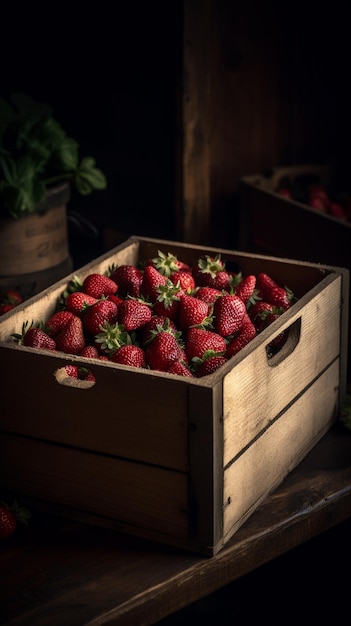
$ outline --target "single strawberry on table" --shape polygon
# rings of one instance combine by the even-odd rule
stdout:
[[[11,506],[4,502],[0,502],[0,540],[8,539],[9,537],[13,535],[17,528],[19,523],[27,525],[30,517],[31,516],[29,511],[26,507],[22,507],[18,505],[17,501],[14,501]]]

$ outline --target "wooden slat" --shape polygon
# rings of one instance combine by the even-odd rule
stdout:
[[[240,457],[227,468],[224,474],[224,537],[231,536],[257,507],[267,494],[279,485],[290,471],[296,466],[331,426],[336,418],[335,409],[337,405],[339,373],[339,364],[337,360],[302,396],[275,421],[262,434]]]
[[[4,489],[55,504],[68,510],[85,513],[87,519],[92,515],[105,517],[112,520],[114,526],[125,523],[139,527],[181,538],[188,538],[188,478],[186,474],[126,461],[120,459],[38,441],[18,436],[2,433],[0,440],[0,486]]]

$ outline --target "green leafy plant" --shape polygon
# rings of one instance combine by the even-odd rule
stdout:
[[[0,216],[17,219],[35,212],[49,189],[57,184],[67,181],[82,195],[88,195],[94,190],[104,190],[107,185],[106,177],[101,170],[97,168],[92,157],[79,158],[79,145],[75,140],[68,136],[59,123],[53,116],[51,107],[47,104],[36,102],[30,97],[24,94],[11,94],[9,101],[0,97]]]

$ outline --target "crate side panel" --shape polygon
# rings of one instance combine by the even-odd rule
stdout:
[[[82,389],[60,385],[54,375],[55,371],[69,362],[53,355],[31,351],[6,350],[6,367],[3,372],[2,411],[0,417],[0,430],[6,431],[102,452],[180,470],[187,471],[188,457],[187,387],[182,381],[160,376],[155,376],[98,363],[90,366],[96,378],[96,383],[92,388]],[[17,394],[20,380],[21,393]]]
[[[331,426],[337,417],[339,373],[339,364],[336,360],[330,367],[303,395],[263,432],[259,438],[248,448],[224,471],[224,535],[227,540],[254,511],[266,495],[279,485],[287,475],[306,455]]]
[[[280,326],[278,333],[287,328],[300,335],[289,337],[292,352],[289,351],[289,343],[283,348],[287,350],[287,356],[278,364],[274,366],[274,359],[268,360],[266,352],[266,344],[261,344],[237,364],[225,378],[224,383],[224,466],[237,454],[304,390],[331,362],[340,356],[341,343],[340,326],[341,278],[337,277],[300,309],[297,305],[295,316],[292,309],[287,316],[288,321]],[[266,342],[271,343],[274,334]]]
[[[78,511],[88,517],[92,514],[103,516],[113,520],[115,524],[126,523],[181,537],[188,537],[188,479],[186,474],[117,459],[13,435],[3,434],[0,439],[0,484],[2,488],[12,492],[36,498]]]
[[[221,540],[223,533],[222,504],[223,498],[223,402],[222,381],[213,387],[203,388],[194,386],[189,388],[189,466],[191,525],[192,539],[198,543],[208,546],[214,546]]]

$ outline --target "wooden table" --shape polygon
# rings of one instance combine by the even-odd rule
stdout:
[[[268,497],[219,554],[211,558],[204,557],[75,522],[34,513],[29,528],[17,532],[8,540],[0,543],[0,624],[8,626],[50,626],[145,625],[154,623],[250,572],[267,562],[351,517],[351,434],[338,423],[324,437],[276,491]]]

